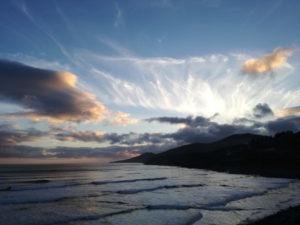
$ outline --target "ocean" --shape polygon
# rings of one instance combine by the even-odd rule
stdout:
[[[204,170],[164,166],[152,166],[140,164],[113,163],[100,166],[60,165],[0,166],[0,225],[106,225],[110,224],[117,225],[142,225],[146,224],[153,225],[203,225],[231,225],[247,223],[274,213],[286,208],[300,204],[300,181],[292,179],[268,178],[246,175],[236,175]]]

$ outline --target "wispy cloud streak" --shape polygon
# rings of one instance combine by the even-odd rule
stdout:
[[[104,103],[122,106],[143,107],[143,108],[161,110],[178,113],[185,115],[201,115],[207,117],[214,115],[216,112],[220,114],[219,120],[230,121],[236,117],[241,117],[252,114],[252,110],[258,102],[267,102],[275,111],[283,106],[299,105],[300,92],[296,89],[291,89],[290,76],[293,72],[293,67],[285,62],[288,66],[282,68],[280,72],[282,76],[271,77],[265,76],[258,79],[254,79],[250,76],[245,76],[240,73],[240,69],[248,56],[243,54],[211,55],[195,57],[179,58],[166,58],[162,57],[148,58],[124,55],[120,56],[105,56],[84,51],[75,53],[80,59],[89,63],[89,70],[93,78],[95,85],[91,84],[91,88],[99,95]]]

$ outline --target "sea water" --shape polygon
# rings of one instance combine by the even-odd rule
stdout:
[[[300,204],[300,181],[293,179],[269,178],[256,176],[228,174],[205,170],[163,166],[151,166],[140,164],[113,163],[101,166],[59,166],[55,165],[49,166],[0,166],[0,225],[94,225],[99,224],[136,225],[166,225],[213,224],[230,225],[247,223],[274,213],[286,208]]]

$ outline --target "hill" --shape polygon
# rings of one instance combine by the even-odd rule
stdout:
[[[155,154],[153,153],[146,153],[139,155],[139,156],[128,159],[127,160],[115,161],[115,163],[144,163],[148,162],[155,157]]]
[[[274,137],[249,134],[243,134],[233,135],[218,141],[210,143],[198,143],[190,144],[179,147],[157,154],[146,153],[134,158],[119,162],[138,162],[153,165],[162,165],[179,166],[183,167],[207,169],[224,172],[248,174],[255,174],[264,176],[281,177],[300,178],[300,132],[296,133],[288,132],[284,132],[275,135]]]

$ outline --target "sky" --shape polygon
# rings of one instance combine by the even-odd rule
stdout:
[[[241,1],[237,0],[138,0],[116,1],[89,0],[85,1],[63,0],[40,1],[36,0],[9,0],[0,2],[0,163],[102,163],[136,156],[145,152],[158,152],[189,143],[215,141],[233,134],[248,133],[270,135],[289,130],[297,133],[300,128],[300,29],[300,2],[296,0]]]

